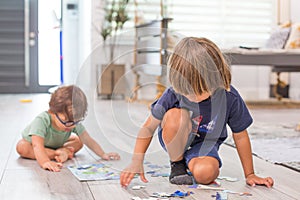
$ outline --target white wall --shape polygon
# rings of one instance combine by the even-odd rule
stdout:
[[[300,22],[300,14],[299,10],[300,6],[300,1],[298,0],[290,0],[291,4],[291,18],[292,22]]]
[[[232,66],[232,85],[237,88],[240,94],[244,99],[245,100],[252,100],[250,101],[259,100],[268,100],[269,98],[269,94],[270,90],[269,88],[270,82],[270,78],[269,76],[271,71],[271,67],[267,66]]]
[[[296,73],[291,73],[290,78],[290,98],[294,100],[300,100],[300,72]],[[300,1],[298,0],[290,0],[291,2],[291,21],[294,23],[300,23],[300,14],[299,10],[300,6]]]

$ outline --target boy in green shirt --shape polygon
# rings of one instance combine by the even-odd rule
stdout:
[[[82,148],[84,144],[104,160],[117,160],[121,158],[116,152],[105,153],[101,147],[88,133],[80,122],[84,120],[87,112],[87,100],[85,95],[79,87],[72,85],[68,86],[64,86],[57,89],[52,95],[49,104],[49,110],[41,113],[26,127],[22,133],[22,139],[17,144],[16,150],[22,158],[36,159],[40,166],[44,169],[56,172],[60,171],[63,162],[67,161],[69,159],[73,158],[74,154]]]

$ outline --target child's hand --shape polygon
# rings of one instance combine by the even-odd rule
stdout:
[[[270,177],[262,178],[258,176],[254,175],[256,174],[250,174],[252,175],[248,175],[246,179],[246,183],[251,186],[255,186],[256,184],[260,185],[264,185],[268,187],[269,188],[273,186],[274,182],[274,180]]]
[[[62,163],[59,163],[51,161],[46,161],[48,162],[43,163],[42,167],[43,169],[55,172],[59,172],[62,167]]]
[[[119,160],[120,159],[120,155],[119,154],[114,152],[109,152],[111,153],[104,153],[101,158],[105,160]]]
[[[144,182],[148,182],[149,181],[145,178],[143,164],[141,164],[138,162],[132,162],[129,166],[122,171],[120,177],[120,183],[122,187],[127,187],[136,174],[138,174],[140,175],[140,179]]]

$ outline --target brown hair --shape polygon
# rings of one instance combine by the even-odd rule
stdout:
[[[176,92],[186,95],[191,94],[195,94],[200,95],[204,92],[212,93],[218,88],[224,88],[229,91],[231,79],[231,74],[230,69],[223,55],[218,47],[211,41],[205,38],[188,37],[183,39],[175,46],[174,51],[170,57],[168,61],[168,67],[170,67],[170,71],[169,78],[171,84]]]
[[[76,121],[81,119],[85,117],[87,112],[87,100],[85,95],[83,91],[78,87],[74,85],[69,85],[71,86],[63,86],[57,89],[51,96],[51,98],[49,104],[49,110],[53,113],[64,113],[70,122],[71,121]]]

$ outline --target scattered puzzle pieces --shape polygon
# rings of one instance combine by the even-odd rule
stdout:
[[[152,197],[161,198],[176,197],[182,197],[180,198],[188,196],[190,196],[191,194],[195,194],[191,191],[183,192],[178,190],[173,193],[157,192],[154,193],[150,196]]]
[[[216,195],[216,200],[227,200],[228,198],[228,196],[226,192],[220,191],[221,192],[217,192]]]
[[[133,200],[159,200],[159,198],[150,197],[148,198],[132,197],[130,198]]]
[[[234,182],[238,181],[238,178],[226,176],[220,176],[216,178],[220,180],[225,180],[230,182]]]
[[[221,185],[219,182],[215,181],[213,182],[212,183],[208,185],[196,184],[189,186],[189,188],[192,188],[206,190],[225,190],[225,188],[220,187]]]
[[[150,174],[151,174],[152,177],[169,177],[170,173],[168,172],[164,172],[166,171],[166,168],[170,168],[170,166],[166,165],[160,166],[162,165],[152,164],[149,162],[144,162],[148,165],[146,166],[151,169],[152,170],[150,170],[145,173]],[[169,169],[167,170],[169,171]]]
[[[139,185],[132,186],[132,189],[135,190],[139,190],[145,188],[145,186],[140,185]]]
[[[158,172],[154,173],[150,176],[155,177],[169,177],[170,174],[168,173],[163,173]]]
[[[228,198],[228,194],[238,194],[240,196],[252,196],[252,194],[248,192],[237,192],[229,190],[222,190],[224,191],[220,191],[215,194],[217,195],[212,195],[212,197],[216,197],[216,200],[227,200]]]
[[[225,188],[212,186],[204,185],[201,184],[197,185],[196,189],[209,190],[225,190]]]
[[[171,197],[182,197],[191,196],[189,195],[194,194],[192,191],[182,192],[178,190],[171,194]]]
[[[252,196],[252,194],[248,192],[239,192],[228,190],[226,190],[222,191],[230,194],[237,194],[241,196]]]

